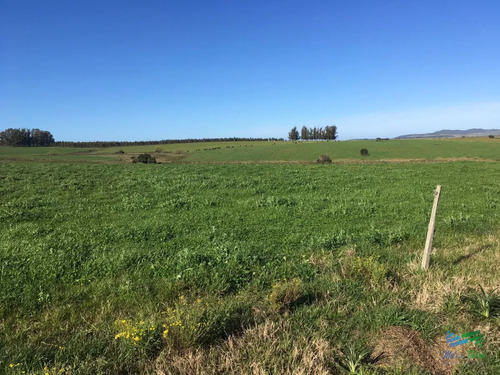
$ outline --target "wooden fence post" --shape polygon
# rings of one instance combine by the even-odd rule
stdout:
[[[441,189],[441,185],[437,185],[436,191],[435,192],[434,201],[433,205],[429,224],[423,257],[421,266],[424,270],[428,269],[430,260],[430,255],[432,248],[433,239],[435,226],[435,221],[438,203],[440,195]]]

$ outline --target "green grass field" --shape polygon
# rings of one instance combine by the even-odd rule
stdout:
[[[436,140],[428,141],[365,141],[312,143],[240,143],[163,145],[161,154],[185,151],[179,163],[159,165],[109,164],[118,156],[156,150],[155,146],[124,148],[125,154],[115,154],[119,149],[76,150],[72,149],[0,148],[0,373],[141,374],[439,374],[498,374],[500,370],[500,282],[497,271],[500,265],[500,172],[498,140]],[[478,158],[478,161],[450,161],[445,163],[305,164],[230,164],[234,161],[313,161],[322,153],[329,153],[333,160],[360,160],[359,148],[370,150],[369,160]],[[442,339],[448,330],[461,334],[479,329],[485,338],[482,348],[467,343],[467,349],[482,353],[486,358],[471,360],[443,360],[443,350],[451,350]],[[427,273],[419,269],[435,185],[442,185],[431,266]]]
[[[245,162],[278,162],[282,161],[315,162],[321,154],[328,154],[335,162],[360,161],[367,162],[393,159],[404,160],[430,160],[468,158],[500,161],[500,139],[477,138],[473,139],[459,139],[413,140],[394,140],[377,142],[373,140],[359,141],[327,142],[219,142],[117,147],[101,148],[61,148],[57,147],[23,148],[0,147],[0,160],[9,161],[23,160],[27,161],[82,162],[102,162],[129,163],[132,156],[145,152],[153,154],[159,161],[167,162],[218,163]],[[362,148],[368,149],[370,155],[366,157],[359,155]],[[121,150],[125,154],[117,154]]]

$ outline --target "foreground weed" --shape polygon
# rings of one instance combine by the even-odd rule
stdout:
[[[498,315],[500,308],[500,297],[494,294],[495,290],[493,290],[488,293],[486,293],[483,287],[479,283],[479,292],[475,292],[464,296],[464,300],[469,303],[470,307],[470,311],[474,313],[483,317],[488,318]]]
[[[388,273],[388,267],[378,261],[379,256],[360,257],[361,256],[346,256],[341,262],[341,268],[343,276],[349,278],[360,280],[363,280],[370,283],[375,286],[383,284],[386,280]]]
[[[169,308],[164,312],[164,323],[162,326],[162,336],[165,343],[170,347],[178,349],[183,349],[200,345],[208,345],[217,343],[231,335],[240,331],[246,326],[254,322],[253,317],[252,302],[243,299],[237,298],[230,300],[211,300],[198,298],[195,300],[189,300],[182,295],[175,307]]]
[[[201,299],[197,299],[194,303],[189,303],[184,296],[181,296],[179,303],[175,308],[167,308],[164,314],[166,322],[162,326],[162,338],[174,345],[180,345],[188,347],[202,341],[205,331],[209,324],[205,319],[207,311],[211,306],[209,302],[206,302]]]
[[[135,346],[143,342],[146,337],[152,332],[156,331],[156,326],[153,324],[148,324],[143,321],[139,321],[138,323],[134,323],[130,321],[124,320],[120,320],[116,322],[116,324],[119,331],[115,336],[115,340],[122,340],[127,342]]]
[[[26,371],[22,370],[22,368],[21,363],[12,364],[11,362],[7,368],[6,372],[7,374],[32,375],[59,375],[64,374],[66,373],[66,369],[62,367],[49,367],[45,366],[41,371],[37,372]]]
[[[365,368],[371,361],[369,356],[370,352],[361,350],[352,346],[348,346],[347,349],[343,350],[340,357],[336,363],[338,369],[343,372],[348,374],[359,375],[364,375],[369,374]]]

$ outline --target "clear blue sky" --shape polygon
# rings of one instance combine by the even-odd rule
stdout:
[[[443,128],[500,127],[500,0],[410,1],[233,1],[126,1],[0,0],[0,129],[11,127],[35,127],[51,131],[57,140],[148,140],[182,138],[247,136],[256,137],[285,137],[292,126],[320,126],[337,124],[341,139],[364,137],[390,137],[408,133],[435,131]]]

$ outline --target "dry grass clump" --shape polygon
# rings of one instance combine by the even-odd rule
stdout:
[[[317,160],[318,163],[332,163],[332,161],[329,155],[326,154],[321,154]]]
[[[191,349],[181,354],[164,353],[157,359],[152,372],[158,374],[186,375],[201,374],[262,375],[266,374],[323,375],[331,374],[332,347],[324,340],[301,336],[301,337],[292,336],[290,324],[284,321],[274,322],[267,320],[262,324],[246,330],[238,337],[232,336],[220,346],[207,349]]]
[[[466,240],[462,247],[436,249],[432,256],[435,259],[439,259],[438,263],[431,264],[431,269],[426,272],[420,272],[420,257],[408,265],[408,274],[401,277],[407,284],[412,286],[409,292],[415,308],[434,312],[441,311],[449,298],[455,296],[459,297],[472,289],[477,289],[480,284],[487,292],[500,289],[500,281],[498,277],[498,268],[500,264],[500,236],[490,235],[479,240],[473,239]]]
[[[428,371],[429,373],[437,375],[451,375],[458,364],[458,361],[442,361],[443,351],[450,350],[443,336],[432,346],[426,345],[419,332],[408,327],[396,326],[384,327],[376,337],[375,347],[372,353],[373,358],[380,357],[378,363],[380,367],[389,369],[398,367],[407,368],[409,364],[414,364]],[[454,352],[465,353],[463,346],[454,347]]]

